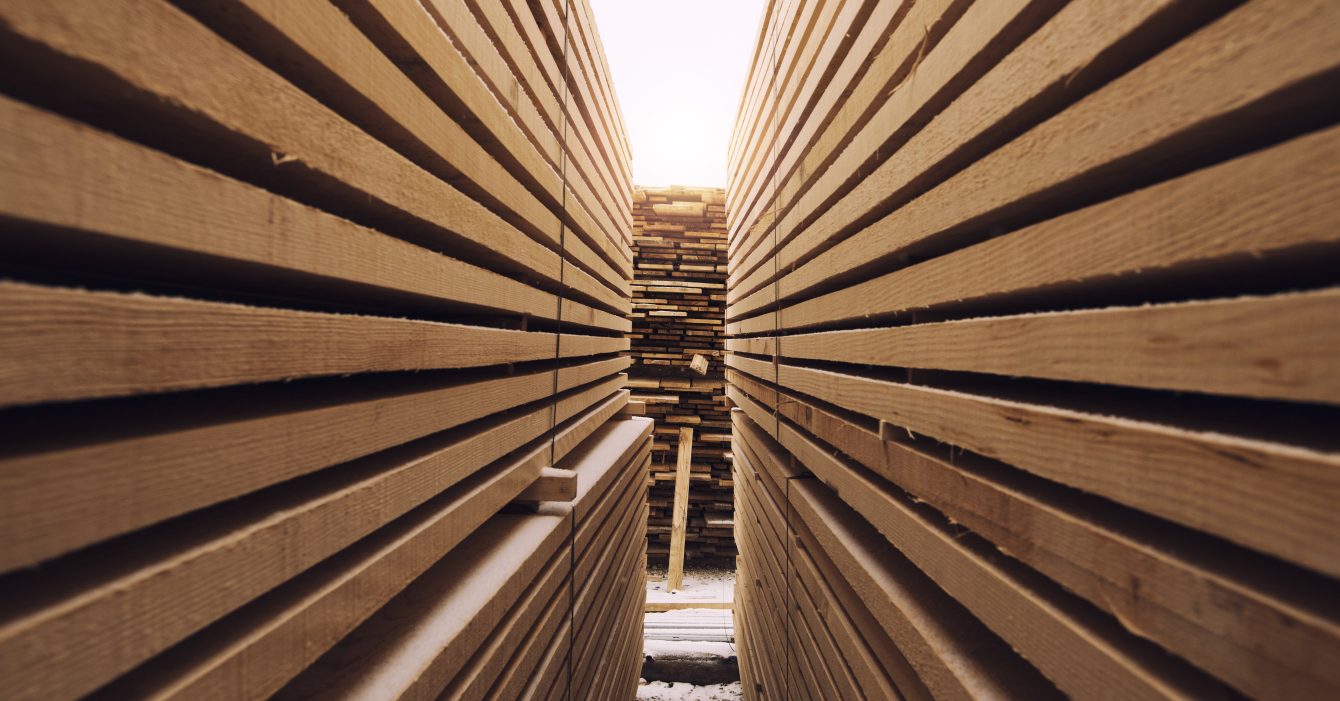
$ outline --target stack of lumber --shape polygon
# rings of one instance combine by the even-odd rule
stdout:
[[[685,553],[687,560],[733,557],[733,505],[729,443],[730,428],[721,358],[725,332],[726,225],[725,194],[722,189],[676,187],[659,189],[637,188],[633,194],[633,242],[634,264],[630,383],[634,399],[645,402],[647,414],[657,422],[649,485],[651,510],[648,537],[649,554],[659,557],[670,553],[678,432],[683,425],[694,429]],[[694,358],[707,365],[705,373],[693,368]]]
[[[772,2],[767,9],[731,146],[727,381],[733,409],[739,563],[735,603],[747,698],[1340,698],[1340,445],[1340,104],[1340,5],[1330,0],[1225,3],[1077,0]]]
[[[633,415],[626,379],[632,263],[629,152],[590,10],[585,0],[516,2],[72,0],[0,3],[0,53],[15,70],[0,75],[0,599],[0,694],[8,699],[400,698],[630,699],[640,667],[645,501],[652,421]]]

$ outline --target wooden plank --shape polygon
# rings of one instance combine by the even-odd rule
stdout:
[[[202,1],[184,3],[188,12],[306,91],[318,94],[324,104],[350,119],[372,136],[387,143],[421,167],[452,183],[539,241],[558,241],[560,222],[539,197],[557,203],[560,198],[558,179],[548,178],[541,193],[530,193],[469,135],[451,115],[443,111],[383,54],[352,22],[350,17],[329,3],[293,2],[277,4],[243,0],[240,6]]]
[[[1285,110],[1289,99],[1300,100],[1299,111],[1320,97],[1289,89],[1328,74],[1340,61],[1340,46],[1321,28],[1329,24],[1336,7],[1323,1],[1293,4],[1284,13],[1256,4],[1241,7],[1105,86],[921,196],[915,209],[904,208],[880,220],[875,226],[916,236],[928,222],[921,213],[934,213],[937,223],[931,225],[937,234],[970,221],[983,228],[1027,197],[1035,208],[1044,192],[1053,198],[1081,189],[1091,189],[1114,178],[1104,165],[1123,159],[1122,177],[1128,178],[1166,162],[1172,152],[1193,150],[1198,142],[1221,140],[1234,115],[1244,113],[1249,105],[1272,99],[1275,109]],[[779,253],[777,263],[780,270],[802,262],[830,232],[846,225],[874,192],[891,192],[912,175],[894,158],[846,197],[847,205],[826,212],[807,243],[798,243]],[[1239,116],[1240,129],[1257,128],[1249,117]],[[975,192],[975,197],[961,198],[963,192]]]
[[[114,262],[127,272],[192,283],[361,304],[381,302],[412,310],[452,311],[459,308],[521,314],[543,319],[556,319],[556,297],[509,278],[393,238],[310,207],[0,96],[0,136],[6,147],[0,150],[0,209],[9,217],[54,228],[45,232],[19,237],[12,232],[0,237],[13,254],[96,268]],[[134,244],[152,245],[159,254],[147,257]],[[572,310],[564,321],[572,324],[589,315]],[[183,275],[185,260],[193,262],[190,278]]]
[[[597,431],[603,437],[597,442],[585,443],[566,458],[565,462],[555,465],[560,468],[575,470],[578,475],[578,496],[572,502],[573,515],[579,523],[584,521],[598,495],[604,492],[619,474],[612,466],[616,460],[622,459],[650,435],[653,422],[645,417],[632,417],[624,420],[613,421]],[[616,449],[602,445],[619,445],[618,453],[610,454]]]
[[[506,47],[494,42],[463,0],[429,0],[422,5],[432,18],[438,29],[447,36],[488,86],[494,97],[505,107],[532,142],[537,144],[549,163],[558,171],[561,165],[563,145],[559,120],[553,117],[558,109],[557,99],[539,74],[514,73],[503,54]]]
[[[490,92],[482,77],[474,72],[463,55],[448,43],[444,32],[435,31],[433,17],[422,7],[380,0],[369,3],[348,4],[342,8],[398,65],[411,67],[407,73],[420,89],[449,115],[460,114],[456,119],[485,149],[543,201],[550,210],[562,217],[563,181],[555,167],[543,161],[537,147],[528,143],[521,129]],[[595,230],[595,223],[585,217],[575,228],[590,246],[571,249],[577,263],[603,283],[626,296],[626,281],[613,265],[618,255],[605,247],[605,235]],[[447,30],[456,34],[478,30],[473,20]],[[553,148],[556,163],[557,139],[549,132]],[[393,36],[377,34],[379,29],[390,32]]]
[[[537,480],[533,483],[517,497],[518,501],[540,502],[545,501],[569,501],[576,497],[576,473],[570,470],[566,470],[550,467],[545,467]]]
[[[501,49],[509,64],[518,75],[537,75],[542,72],[546,77],[548,88],[547,98],[556,101],[550,119],[556,132],[572,134],[564,140],[564,148],[570,160],[564,162],[565,169],[570,164],[577,177],[568,179],[583,195],[581,199],[587,199],[586,193],[593,192],[595,181],[587,144],[592,142],[585,123],[573,118],[572,96],[566,93],[566,83],[559,77],[555,62],[563,57],[554,55],[536,43],[541,32],[529,8],[513,3],[509,9],[498,3],[484,3],[470,2],[472,9],[495,43]],[[587,209],[598,203],[608,208],[609,202],[618,197],[626,196],[627,188],[610,188],[601,197],[591,196]],[[619,262],[624,276],[632,274],[625,261]],[[605,231],[608,236],[616,227],[606,218]],[[607,209],[601,209],[596,215],[609,216]],[[555,28],[563,24],[559,18],[553,18]],[[562,113],[558,104],[558,96],[562,96]],[[459,0],[452,0],[446,4],[456,4]],[[542,65],[546,70],[540,71]]]
[[[733,206],[731,229],[760,236],[777,220],[779,189],[789,181],[800,161],[815,145],[817,130],[844,125],[849,131],[861,125],[871,109],[855,110],[870,94],[859,94],[861,77],[873,72],[887,76],[882,93],[890,91],[908,67],[891,64],[885,49],[889,42],[898,42],[906,46],[904,54],[922,52],[937,41],[956,15],[944,16],[943,7],[961,8],[963,3],[951,4],[947,0],[909,5],[886,3],[844,3],[828,39],[817,46],[822,53],[814,59],[817,69],[810,72],[805,85],[798,86],[807,103],[803,109],[793,111],[779,128],[784,138],[768,165],[768,176],[756,178]],[[731,252],[740,262],[762,239],[751,245],[745,240]],[[817,168],[807,159],[804,174],[811,178],[822,172],[822,164]]]
[[[782,315],[789,329],[820,323],[818,315],[834,312],[826,321],[848,318],[841,310],[859,299],[862,308],[882,315],[1027,292],[1095,282],[1119,275],[1131,280],[1154,272],[1173,273],[1203,265],[1285,255],[1292,249],[1335,243],[1333,211],[1322,204],[1340,179],[1340,170],[1332,167],[1340,151],[1340,129],[1330,128],[1074,212],[788,307]],[[782,296],[811,294],[833,270],[854,267],[898,250],[920,238],[916,235],[895,240],[861,234],[835,247],[778,282]],[[752,327],[747,321],[738,325],[738,330],[773,330],[775,320],[770,314]],[[752,304],[745,299],[738,308],[741,314]],[[1268,213],[1259,202],[1279,205]],[[931,211],[915,203],[908,207]],[[1062,249],[1066,255],[1048,255]]]
[[[728,420],[720,364],[715,362],[724,333],[723,304],[719,290],[724,288],[726,253],[720,248],[725,236],[724,194],[720,189],[673,187],[637,190],[634,211],[634,334],[629,352],[635,363],[629,371],[641,382],[660,391],[651,404],[648,412],[664,426],[692,425],[710,433],[714,425],[724,429]],[[728,529],[710,529],[708,519],[729,503],[729,461],[724,453],[700,449],[692,477],[694,482],[685,524],[684,560],[706,557],[728,557],[734,554]],[[649,544],[658,554],[672,551],[674,511],[673,490],[668,482],[673,479],[674,447],[672,439],[657,444],[653,453],[652,520],[665,526],[648,533]],[[691,381],[695,367],[704,377]],[[660,406],[667,403],[678,404],[672,408]]]
[[[796,456],[824,480],[836,484],[835,490],[916,565],[1072,697],[1085,697],[1111,689],[1124,698],[1206,698],[1224,693],[1221,683],[1187,664],[1171,661],[1161,649],[1135,638],[1112,619],[1093,615],[1055,584],[996,555],[995,547],[954,531],[949,521],[937,514],[916,510],[911,501],[844,465],[842,459],[817,449],[804,451]]]
[[[822,602],[822,616],[844,658],[857,678],[867,698],[904,698],[922,700],[931,698],[902,655],[879,629],[877,624],[845,583],[838,576],[829,576],[832,566],[807,533],[800,532],[801,524],[794,524],[792,536],[796,543],[793,565],[799,582],[816,600]]]
[[[647,602],[644,607],[644,611],[649,613],[654,612],[663,612],[675,610],[696,609],[720,609],[729,610],[733,607],[731,602],[713,601],[687,601],[683,602]]]
[[[889,441],[801,398],[788,396],[780,411],[791,421],[781,423],[780,441],[798,454],[815,451],[814,438],[835,446],[884,479],[900,487],[1116,617],[1127,628],[1149,638],[1254,697],[1273,698],[1327,695],[1340,681],[1322,661],[1340,644],[1340,628],[1310,602],[1315,583],[1298,576],[1244,577],[1244,570],[1267,571],[1247,564],[1240,553],[1228,565],[1210,557],[1187,557],[1179,539],[1165,528],[1141,528],[1132,515],[1104,509],[1036,481],[1031,483],[962,456],[935,455]]]
[[[794,480],[791,502],[820,545],[905,655],[917,675],[936,698],[978,698],[983,692],[1014,694],[1029,698],[1060,697],[1053,687],[996,638],[979,633],[981,625],[893,549],[871,526],[852,516],[825,488],[811,480]]]
[[[270,187],[283,185],[283,193],[325,198],[311,189],[311,179],[318,175],[341,195],[341,207],[357,209],[360,217],[381,222],[396,219],[395,233],[438,248],[449,247],[458,254],[506,272],[530,276],[556,284],[561,283],[558,255],[457,190],[378,142],[178,10],[156,0],[137,0],[112,6],[82,1],[73,3],[7,6],[1,15],[9,32],[74,59],[97,64],[125,82],[134,92],[120,89],[118,104],[137,109],[143,106],[175,105],[193,112],[197,121],[177,120],[177,137],[183,138],[198,120],[209,120],[212,148],[228,150],[229,162],[251,174],[263,168]],[[275,160],[302,163],[302,167],[276,167]],[[160,61],[141,61],[146,52],[165,57]],[[80,86],[89,94],[97,85]]]
[[[673,592],[681,588],[683,572],[685,531],[689,491],[688,473],[692,455],[693,429],[689,427],[680,427],[677,457],[670,558],[667,579],[667,590]]]
[[[438,698],[453,699],[484,699],[488,693],[498,698],[497,686],[516,682],[514,671],[510,679],[504,676],[528,659],[532,665],[544,650],[535,641],[547,641],[555,634],[563,619],[562,613],[570,603],[567,581],[569,563],[564,561],[564,553],[560,551],[546,567],[546,571],[540,575],[499,623],[496,628],[470,661],[440,693]]]
[[[641,578],[617,574],[633,570],[641,562],[644,549],[641,529],[635,527],[637,516],[644,512],[645,496],[637,481],[628,482],[629,488],[607,496],[600,511],[609,511],[599,523],[588,524],[585,535],[591,540],[584,552],[578,555],[574,578],[579,583],[573,609],[575,656],[573,661],[575,681],[584,682],[589,680],[589,664],[601,655],[589,652],[597,646],[610,643],[609,636],[600,633],[611,629],[610,617],[614,608],[623,608],[622,604],[614,605],[626,597],[639,598],[645,589],[632,586],[641,583]],[[637,474],[639,465],[645,465],[645,450],[638,450],[617,467],[622,483],[624,475]]]
[[[170,391],[371,372],[415,371],[482,366],[616,352],[628,348],[626,339],[517,331],[402,319],[293,311],[176,298],[36,286],[13,282],[0,282],[0,323],[11,331],[0,342],[0,357],[7,359],[0,374],[0,406]]]
[[[597,571],[586,593],[592,594],[587,614],[584,621],[580,613],[573,614],[578,622],[578,631],[574,638],[575,654],[572,662],[574,683],[573,692],[577,698],[586,698],[591,686],[594,674],[601,662],[609,655],[614,644],[610,632],[627,626],[618,625],[616,621],[629,621],[640,615],[641,601],[639,597],[645,590],[634,586],[641,583],[638,578],[616,574],[632,572],[642,561],[642,534],[631,532],[619,540],[623,549],[621,553],[612,548],[608,553],[610,565]],[[580,593],[576,606],[581,607],[583,602]],[[596,595],[597,582],[604,591]]]
[[[456,680],[441,695],[454,701],[463,699],[474,700],[488,698],[521,698],[521,690],[527,680],[531,679],[546,650],[566,622],[571,603],[570,587],[561,586],[543,611],[532,613],[529,607],[514,612],[512,616],[520,615],[516,622],[507,626],[508,636],[519,630],[524,632],[525,638],[517,644],[517,650],[509,659],[497,654],[490,654],[475,663],[487,665],[483,672],[471,675],[466,681]],[[492,688],[482,687],[483,682],[500,662],[507,666],[496,672]],[[539,624],[532,623],[538,618]]]
[[[541,661],[526,685],[524,691],[518,698],[539,698],[564,699],[568,691],[569,667],[567,663],[570,655],[570,620],[564,620]]]
[[[777,337],[728,341],[728,348],[771,356],[780,344],[786,357],[853,363],[999,374],[1285,400],[1340,403],[1340,368],[1331,350],[1340,346],[1340,299],[1340,290],[1329,288],[1312,292],[1134,307],[1004,316],[878,329],[840,331],[786,336],[779,345]]]
[[[1062,3],[1014,0],[969,6],[934,46],[911,44],[912,35],[885,48],[897,61],[893,76],[902,80],[879,91],[879,110],[859,133],[840,138],[841,156],[826,166],[809,171],[821,174],[817,181],[797,191],[799,201],[794,211],[778,210],[778,215],[785,214],[796,224],[776,236],[778,261],[793,259],[779,257],[797,247],[789,241],[803,231],[803,240],[815,237],[833,216],[820,206],[842,196],[832,209],[839,210],[859,195],[868,197],[879,181],[873,174],[853,184],[852,178],[886,142],[898,146],[898,134],[914,131],[973,82],[992,59],[1010,50],[1030,29],[1045,20]],[[741,292],[749,292],[776,276],[777,269],[760,268],[764,260],[759,249],[732,268],[731,283]],[[865,81],[885,82],[889,74],[882,70],[866,72]],[[922,35],[915,40],[928,43],[928,24],[921,24]],[[852,102],[854,109],[865,103]],[[904,25],[915,31],[917,25]],[[866,201],[871,207],[879,201]],[[761,274],[748,278],[756,270]]]
[[[445,381],[378,382],[356,388],[347,381],[321,387],[306,387],[297,397],[291,385],[226,394],[165,400],[132,415],[113,407],[91,407],[73,420],[106,425],[110,415],[129,422],[130,428],[90,430],[79,444],[45,442],[41,424],[12,422],[7,428],[12,452],[24,436],[24,450],[0,458],[0,503],[9,519],[0,566],[7,570],[29,564],[202,507],[546,397],[554,391],[553,369],[511,376]],[[135,509],[95,509],[90,503],[135,503]],[[603,381],[606,396],[623,384],[621,375]],[[582,374],[583,365],[563,375]],[[600,362],[587,369],[599,373]]]
[[[198,636],[100,691],[103,698],[152,697],[187,699],[220,699],[269,696],[291,680],[447,554],[532,481],[543,465],[543,452],[535,451],[454,499],[435,500],[430,508],[416,510],[400,523],[326,561],[226,619],[207,636]]]
[[[499,514],[488,521],[455,551],[430,569],[271,698],[277,699],[352,698],[374,695],[435,696],[455,678],[498,623],[521,598],[535,591],[552,594],[561,582],[569,563],[550,563],[551,556],[559,551],[569,528],[561,517]]]
[[[81,659],[80,675],[64,675],[68,684],[85,682],[97,673],[105,680],[298,574],[308,567],[350,545],[512,451],[525,446],[532,459],[544,462],[548,457],[549,407],[538,407],[521,414],[492,419],[408,446],[398,447],[345,466],[335,473],[230,504],[229,529],[211,528],[208,516],[183,522],[176,530],[185,534],[157,546],[137,548],[139,567],[103,573],[97,553],[36,572],[32,584],[76,580],[87,589],[77,603],[35,608],[31,614],[11,624],[0,638],[0,650],[13,650],[5,657],[28,666],[9,669],[17,681],[43,669],[30,655],[42,654],[46,660]],[[611,411],[598,407],[572,420],[589,434],[609,417]],[[127,638],[136,630],[156,630],[154,638],[112,645],[107,640]],[[306,539],[301,553],[289,553],[294,531],[321,534]],[[80,629],[101,631],[70,642],[67,631]],[[216,591],[218,578],[227,575],[232,583],[225,593]],[[597,387],[573,396],[591,395],[604,389]],[[570,407],[559,418],[566,419],[577,411]]]
[[[848,408],[912,432],[936,438],[1037,474],[1297,563],[1334,577],[1340,570],[1340,544],[1331,536],[1340,526],[1332,506],[1340,496],[1340,485],[1334,480],[1336,456],[1306,448],[984,396],[783,365],[779,371],[779,384]]]

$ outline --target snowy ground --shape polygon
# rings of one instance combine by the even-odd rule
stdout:
[[[736,656],[735,646],[729,642],[695,641],[644,640],[644,655],[659,659],[725,658]]]
[[[684,683],[650,682],[639,686],[637,698],[640,701],[735,701],[743,698],[739,682],[706,686],[696,686]]]
[[[681,589],[673,593],[666,591],[665,572],[664,568],[650,568],[648,574],[647,601],[651,603],[692,602],[729,602],[733,601],[734,572],[726,569],[691,569],[684,573]]]
[[[722,669],[730,670],[727,679],[734,676],[733,659],[736,655],[730,609],[691,609],[646,614],[647,638],[644,642],[644,653],[659,664],[646,667],[648,675],[665,672],[666,665],[723,665]],[[685,571],[682,588],[674,593],[666,591],[664,569],[649,571],[647,597],[648,603],[730,603],[733,597],[734,572],[726,569],[699,569]],[[639,686],[637,699],[641,701],[733,701],[743,698],[739,682],[697,685],[684,682],[645,681]],[[670,671],[673,679],[683,672],[683,668]],[[697,680],[703,682],[721,680],[705,676]]]

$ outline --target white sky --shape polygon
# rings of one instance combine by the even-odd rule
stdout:
[[[765,0],[591,0],[631,143],[635,184],[643,186],[686,186],[725,187],[727,148]]]

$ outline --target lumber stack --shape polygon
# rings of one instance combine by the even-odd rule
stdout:
[[[0,52],[11,66],[0,79],[0,596],[0,694],[9,699],[476,698],[628,699],[640,667],[646,496],[652,420],[635,416],[626,381],[632,262],[629,151],[590,8],[584,0],[489,3],[448,0],[129,1],[0,2]]]
[[[1340,424],[1340,108],[1333,86],[1340,69],[1340,5],[1326,0],[1218,2],[771,2],[766,13],[730,149],[727,379],[733,410],[739,564],[734,608],[748,698],[1335,698],[1340,692],[1340,465],[1334,428]]]
[[[721,357],[725,334],[726,218],[723,189],[675,187],[660,189],[635,188],[633,195],[633,243],[634,265],[630,382],[634,400],[645,402],[647,414],[657,422],[649,485],[650,516],[647,547],[652,556],[668,555],[671,548],[672,515],[679,428],[687,426],[694,430],[685,553],[687,560],[735,556],[729,444],[730,427]]]

